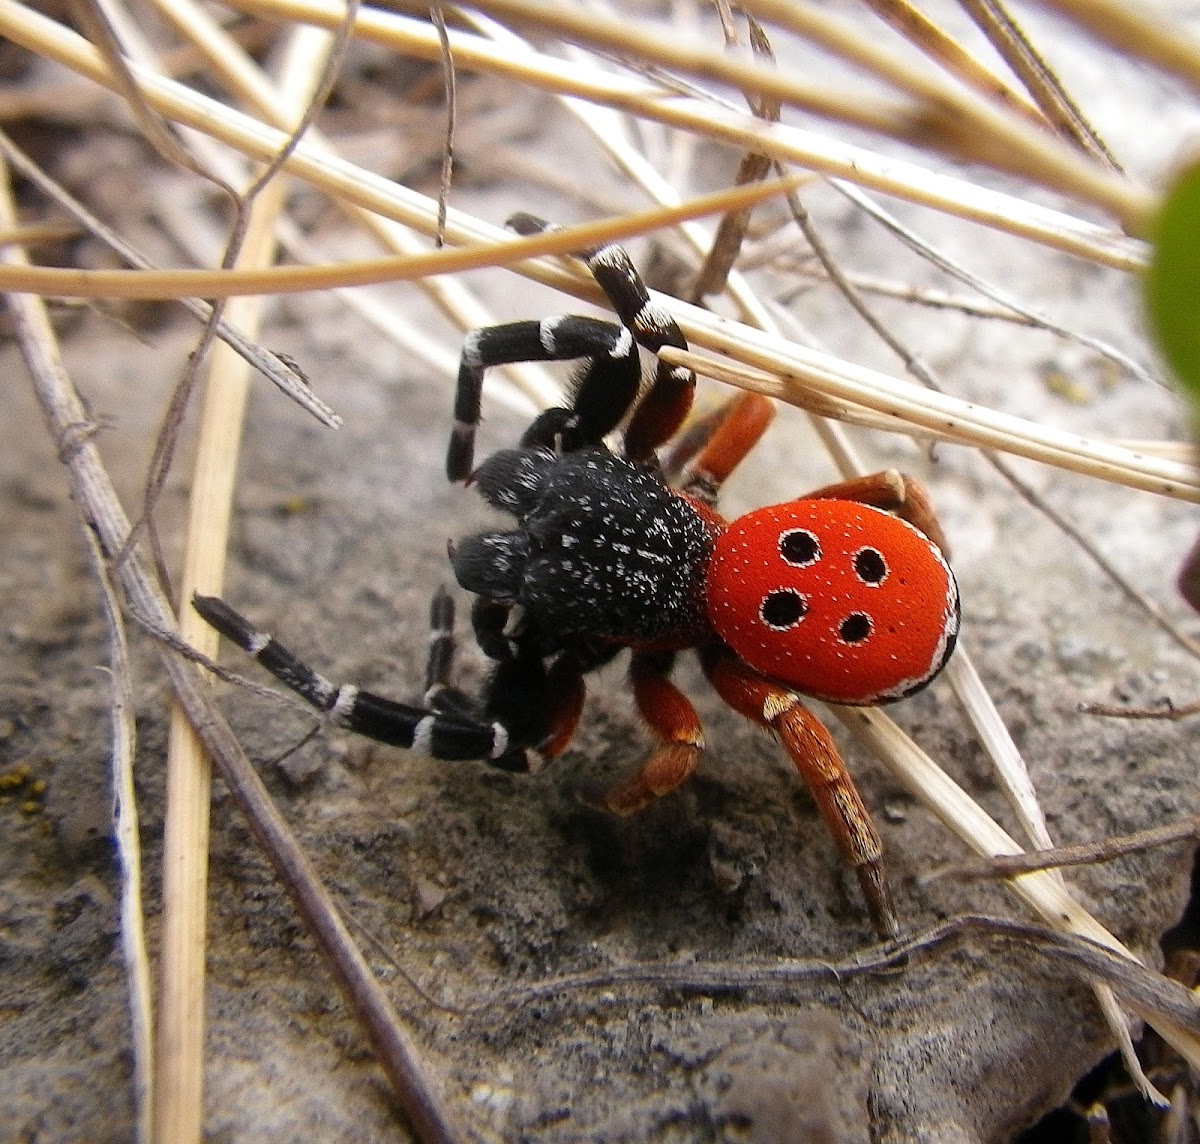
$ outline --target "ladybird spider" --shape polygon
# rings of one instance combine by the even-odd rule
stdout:
[[[770,401],[742,394],[677,453],[687,458],[687,476],[673,488],[654,453],[676,434],[691,407],[695,375],[662,362],[641,401],[639,344],[650,351],[687,344],[671,315],[652,301],[623,248],[609,245],[582,255],[621,321],[570,316],[477,329],[464,339],[447,467],[450,480],[472,482],[488,503],[516,517],[516,528],[474,534],[450,549],[458,584],[476,596],[471,616],[477,643],[495,664],[478,703],[451,685],[453,603],[443,589],[433,598],[427,688],[421,705],[409,705],[327,681],[217,598],[197,597],[193,603],[207,621],[334,722],[374,739],[447,760],[479,760],[509,771],[528,770],[528,750],[553,758],[568,746],[581,716],[587,675],[628,647],[633,698],[657,743],[642,766],[607,793],[609,809],[627,815],[677,788],[694,770],[705,742],[697,713],[670,677],[676,653],[694,648],[713,687],[732,708],[776,734],[812,791],[816,804],[860,881],[874,926],[883,939],[898,935],[897,916],[883,870],[881,839],[829,733],[799,695],[858,706],[891,702],[927,686],[951,655],[959,624],[958,588],[941,551],[946,546],[927,496],[915,481],[892,471],[835,484],[727,522],[715,510],[718,489],[763,434],[774,413]],[[473,470],[473,446],[485,370],[503,363],[583,359],[570,403],[537,416],[515,449],[499,451]],[[529,234],[548,225],[523,214],[509,224]],[[628,417],[619,454],[604,442]]]

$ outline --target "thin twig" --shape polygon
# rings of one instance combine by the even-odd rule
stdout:
[[[1059,846],[1017,855],[1000,855],[984,859],[962,861],[943,866],[926,876],[930,880],[948,877],[958,880],[1013,878],[1034,871],[1107,862],[1134,853],[1182,841],[1194,840],[1200,836],[1200,817],[1193,817],[1179,822],[1087,843]]]
[[[127,642],[116,589],[95,533],[85,528],[93,570],[99,589],[100,605],[109,640],[111,706],[112,774],[114,805],[114,836],[121,875],[120,933],[127,978],[131,1023],[136,1133],[137,1144],[150,1144],[154,1124],[155,1092],[153,1061],[153,1027],[151,969],[146,944],[142,889],[142,870],[137,803],[133,777],[136,743],[135,705]]]
[[[445,245],[445,233],[449,198],[453,175],[455,130],[457,103],[457,86],[453,55],[441,3],[433,3],[430,8],[430,19],[437,31],[443,50],[442,64],[446,106],[446,123],[439,186],[437,220],[435,235],[435,245],[438,249]]]
[[[1000,0],[959,0],[960,4],[981,30],[1001,57],[1025,85],[1044,115],[1063,137],[1073,142],[1082,150],[1119,172],[1122,168],[1018,23]]]
[[[1063,965],[1081,979],[1099,978],[1115,991],[1128,1006],[1156,1026],[1169,1026],[1184,1036],[1200,1039],[1200,1003],[1187,987],[1090,939],[1008,919],[976,915],[960,915],[890,945],[874,947],[835,962],[827,959],[718,962],[677,961],[622,965],[558,977],[481,1000],[471,1014],[478,1021],[499,1010],[506,1014],[529,1004],[554,1004],[572,993],[611,992],[617,986],[639,986],[712,996],[729,993],[777,992],[816,982],[846,982],[891,971],[918,956],[924,956],[974,937],[1005,943]],[[630,1004],[644,1004],[641,998],[629,997]]]
[[[335,428],[341,425],[341,418],[325,403],[316,396],[304,378],[294,367],[272,352],[262,347],[226,320],[220,319],[217,324],[217,336],[243,357],[286,395],[328,427]],[[145,270],[159,269],[72,196],[18,148],[4,132],[0,130],[0,151],[11,166],[74,217],[91,235],[114,251],[131,266]],[[210,304],[197,298],[181,297],[176,301],[201,321],[209,321],[212,311]]]

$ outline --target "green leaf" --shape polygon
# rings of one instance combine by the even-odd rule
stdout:
[[[1166,360],[1200,408],[1200,163],[1185,169],[1164,199],[1154,229],[1152,257],[1145,279],[1145,292],[1151,326]]]

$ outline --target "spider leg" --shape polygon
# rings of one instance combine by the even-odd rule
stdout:
[[[698,447],[694,457],[688,459],[688,474],[681,491],[711,507],[715,507],[721,486],[758,442],[775,416],[775,405],[765,396],[743,392],[726,403],[719,419],[711,426],[706,437],[695,443]]]
[[[465,337],[457,382],[454,409],[455,422],[447,454],[447,474],[451,481],[466,480],[472,473],[476,429],[480,420],[483,377],[487,369],[500,364],[588,359],[590,363],[569,411],[551,410],[535,422],[535,426],[553,425],[553,431],[536,433],[524,443],[554,445],[554,437],[574,433],[581,444],[597,442],[618,425],[635,398],[640,384],[641,368],[634,337],[624,326],[591,317],[567,315],[536,321],[526,320],[474,330]],[[574,442],[563,447],[579,448]]]
[[[680,329],[668,310],[651,298],[640,276],[623,247],[611,243],[585,255],[586,262],[622,321],[632,331],[637,342],[655,354],[665,346],[686,350],[688,345]],[[686,367],[669,365],[659,359],[652,386],[639,403],[625,431],[624,448],[626,456],[634,460],[646,460],[678,431],[691,408],[696,382],[695,374]]]
[[[655,355],[664,346],[687,350],[688,344],[675,320],[665,308],[652,299],[640,275],[624,248],[617,244],[610,244],[580,253],[625,327],[629,329],[638,343]],[[695,387],[695,374],[685,367],[670,366],[660,361],[651,388],[639,404],[625,432],[625,455],[634,460],[646,460],[680,428],[690,409]],[[509,218],[507,226],[519,234],[530,235],[554,228],[546,221],[530,214],[521,213]],[[593,378],[586,377],[580,389],[580,393],[593,385]],[[605,379],[597,378],[595,384],[603,384]]]
[[[889,941],[900,933],[894,902],[886,880],[882,856],[882,842],[871,817],[827,729],[796,695],[762,676],[720,646],[704,655],[704,670],[718,694],[735,710],[776,734],[809,787],[821,813],[845,857],[858,876],[875,929],[881,938]]]
[[[948,557],[949,545],[925,487],[914,478],[893,469],[829,485],[805,494],[805,499],[830,499],[851,501],[894,512],[918,529]]]
[[[704,745],[703,731],[697,713],[688,699],[668,678],[674,660],[674,654],[635,652],[632,658],[630,676],[638,708],[651,731],[660,741],[640,768],[609,791],[604,802],[611,811],[624,815],[632,814],[679,787],[694,772]]]
[[[193,596],[193,605],[207,623],[251,655],[284,685],[340,725],[372,739],[445,760],[479,760],[505,770],[527,770],[522,749],[530,740],[521,738],[519,722],[514,728],[497,718],[489,722],[460,712],[438,711],[397,702],[350,685],[337,686],[313,670],[280,643],[254,627],[224,601],[215,597]]]
[[[508,603],[478,595],[472,604],[471,621],[476,641],[479,647],[488,658],[495,660],[503,660],[516,654],[516,647],[506,633],[513,606]]]
[[[474,712],[474,705],[468,696],[450,682],[456,648],[454,629],[455,608],[452,598],[443,586],[439,586],[432,599],[430,609],[429,655],[427,660],[425,688],[423,699],[424,705],[432,712],[469,716]]]
[[[579,725],[586,696],[584,672],[574,656],[562,655],[555,660],[548,673],[547,692],[549,703],[547,714],[548,733],[537,749],[546,760],[556,758],[567,748]]]

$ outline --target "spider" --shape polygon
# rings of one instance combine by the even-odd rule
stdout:
[[[451,480],[471,483],[489,504],[515,517],[515,527],[477,533],[449,547],[458,585],[475,596],[471,617],[477,643],[494,663],[477,702],[451,685],[454,605],[440,588],[431,605],[431,641],[424,700],[413,706],[326,680],[216,597],[196,597],[193,604],[208,622],[335,723],[377,740],[445,760],[479,760],[509,771],[529,770],[529,752],[551,759],[565,751],[581,718],[587,675],[629,648],[632,696],[656,743],[643,765],[608,792],[604,803],[617,814],[629,815],[680,786],[694,772],[705,743],[697,712],[670,678],[677,653],[695,649],[711,685],[733,709],[774,733],[812,790],[816,804],[859,879],[874,927],[884,940],[899,935],[898,920],[883,868],[881,839],[829,733],[800,696],[859,706],[892,702],[922,689],[938,674],[952,652],[959,625],[959,597],[939,525],[922,486],[893,470],[838,483],[727,522],[715,509],[720,486],[757,442],[775,413],[768,398],[744,393],[679,443],[666,470],[655,452],[675,437],[690,410],[696,377],[660,360],[642,399],[640,347],[687,346],[674,318],[654,302],[623,248],[609,244],[581,255],[621,320],[566,316],[480,328],[465,337],[446,469]],[[474,468],[473,451],[485,370],[508,362],[582,360],[569,403],[538,415],[515,448],[499,451]],[[535,233],[549,224],[522,214],[508,224],[522,234]],[[605,442],[624,425],[619,451]]]

